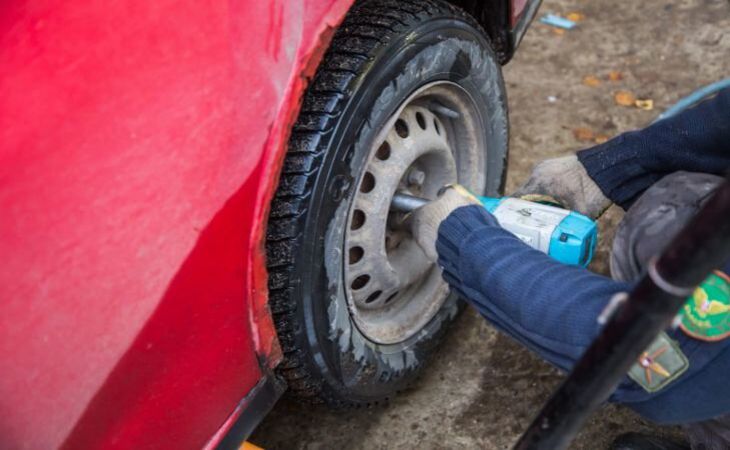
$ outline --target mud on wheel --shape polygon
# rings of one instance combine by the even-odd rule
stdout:
[[[354,6],[342,24],[305,96],[300,116],[293,130],[282,174],[270,215],[267,237],[270,303],[285,358],[279,369],[296,396],[337,406],[363,406],[383,400],[411,382],[460,309],[459,301],[448,291],[437,266],[429,263],[407,228],[402,214],[389,212],[390,199],[397,190],[432,199],[443,184],[458,182],[477,192],[495,196],[502,188],[507,148],[506,102],[500,69],[485,34],[471,17],[446,3],[431,0],[395,1],[374,0]]]

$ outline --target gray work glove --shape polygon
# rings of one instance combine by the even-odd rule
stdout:
[[[575,154],[568,156],[550,159],[541,162],[536,165],[526,183],[515,192],[513,196],[532,201],[553,201],[568,209],[576,211],[595,219],[601,215],[613,203],[603,193],[596,183],[589,176]]]
[[[460,207],[475,204],[480,204],[478,200],[461,186],[455,185],[449,187],[439,198],[412,212],[410,219],[412,233],[416,241],[423,250],[427,257],[433,262],[437,262],[438,256],[435,246],[438,235],[439,227],[442,221],[446,219],[451,212]]]

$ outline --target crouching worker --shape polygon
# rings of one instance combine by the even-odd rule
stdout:
[[[527,245],[502,228],[486,210],[451,188],[438,199],[412,213],[412,232],[427,255],[442,267],[445,280],[492,324],[562,370],[569,371],[600,331],[597,318],[614,294],[628,292],[646,268],[649,260],[659,253],[721,183],[730,165],[730,88],[688,110],[638,131],[625,133],[605,143],[569,156],[543,161],[535,167],[530,179],[515,195],[534,194],[551,197],[565,207],[597,219],[613,202],[627,211],[613,240],[610,263],[612,280],[581,268],[563,265]],[[625,404],[647,419],[660,424],[684,424],[689,443],[671,441],[648,435],[630,434],[619,437],[613,444],[615,449],[730,449],[730,260],[707,278],[683,307],[680,327],[660,334],[614,392],[609,401]]]

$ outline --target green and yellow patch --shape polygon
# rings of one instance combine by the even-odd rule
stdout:
[[[716,271],[709,276],[694,292],[683,307],[680,327],[687,335],[700,340],[712,342],[721,340],[730,336],[730,277],[722,272]]]

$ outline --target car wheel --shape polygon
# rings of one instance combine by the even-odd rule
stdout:
[[[412,381],[460,309],[460,303],[442,279],[440,269],[428,261],[408,230],[403,214],[388,211],[391,200],[397,190],[432,199],[446,183],[459,182],[475,192],[498,196],[502,189],[506,165],[508,135],[507,106],[500,66],[483,30],[468,14],[444,2],[429,0],[389,1],[376,0],[357,4],[346,16],[304,97],[301,113],[293,129],[276,196],[272,204],[267,234],[270,305],[284,355],[279,370],[296,396],[337,406],[364,406],[383,400]]]

